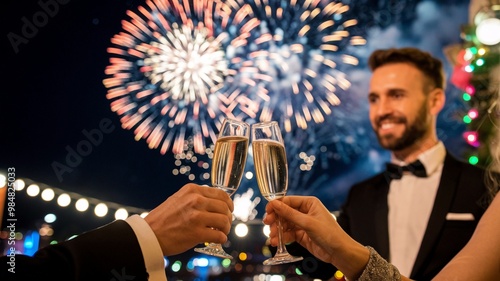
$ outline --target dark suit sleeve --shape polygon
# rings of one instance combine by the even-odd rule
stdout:
[[[343,204],[337,217],[337,223],[341,226],[344,231],[350,235],[349,218],[349,216],[347,210],[348,210],[349,198],[351,194],[350,192],[347,197],[347,201]],[[349,189],[352,190],[352,187]]]
[[[39,249],[33,257],[21,255],[15,255],[15,274],[9,271],[12,264],[7,264],[12,259],[7,256],[0,257],[0,280],[103,280],[147,280],[147,272],[138,241],[131,227],[124,221],[118,220],[107,225],[85,233],[71,240]]]

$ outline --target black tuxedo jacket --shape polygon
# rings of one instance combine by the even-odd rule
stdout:
[[[465,245],[472,235],[479,220],[487,207],[484,202],[487,197],[487,190],[484,179],[484,170],[472,165],[460,161],[455,158],[447,151],[440,181],[434,204],[410,278],[417,280],[431,280]],[[381,173],[352,187],[345,203],[338,218],[338,222],[346,232],[363,245],[370,245],[383,257],[389,260],[388,213],[387,197],[389,189],[389,182],[388,177]],[[476,220],[470,221],[446,220],[447,213],[472,213]]]
[[[105,281],[116,280],[147,280],[148,276],[139,243],[131,227],[124,221],[118,220],[107,225],[80,235],[74,239],[39,249],[33,257],[16,255],[14,261],[15,273],[9,272],[11,258],[7,256],[0,257],[0,280],[62,280],[66,281],[75,280],[101,280]]]

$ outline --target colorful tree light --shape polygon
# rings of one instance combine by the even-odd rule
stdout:
[[[474,109],[470,109],[468,113],[468,115],[471,119],[475,119],[477,118],[479,114],[477,109],[473,108]]]
[[[472,146],[477,147],[479,146],[478,135],[478,133],[474,131],[468,131],[463,134],[464,139],[466,140],[468,144]]]

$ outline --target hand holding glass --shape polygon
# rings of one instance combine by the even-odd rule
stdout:
[[[215,146],[214,154],[212,162],[211,177],[211,183],[213,187],[221,189],[227,192],[230,196],[236,191],[240,184],[245,167],[249,140],[250,129],[249,125],[243,122],[226,118],[221,127]],[[224,258],[228,258],[232,259],[232,256],[228,254],[223,250],[222,245],[214,243],[209,243],[206,247],[193,249],[197,252],[203,253]]]
[[[287,161],[284,144],[279,127],[276,121],[260,123],[252,125],[252,144],[254,163],[256,174],[257,182],[261,193],[264,198],[269,201],[281,198],[286,195],[288,184],[288,170]],[[303,258],[290,255],[287,251],[282,239],[282,226],[281,219],[277,218],[278,236],[278,247],[275,256],[264,261],[264,265],[273,265],[294,262],[302,260]]]

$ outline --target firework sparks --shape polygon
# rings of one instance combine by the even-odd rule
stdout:
[[[321,123],[325,121],[325,116],[331,114],[332,107],[340,104],[338,92],[346,90],[351,85],[340,67],[347,64],[356,65],[358,61],[355,57],[342,52],[349,46],[364,45],[365,41],[362,37],[351,34],[350,30],[358,23],[355,19],[349,19],[345,14],[349,10],[348,6],[338,2],[329,2],[324,5],[322,1],[300,0],[287,1],[273,0],[256,0],[251,3],[255,15],[261,22],[252,32],[259,35],[255,42],[256,48],[251,55],[260,72],[269,79],[262,79],[266,82],[267,95],[260,95],[263,101],[259,114],[259,119],[263,121],[279,120],[287,132],[292,131],[292,126],[297,126],[302,129],[306,129],[309,122]]]
[[[176,154],[181,153],[188,138],[192,138],[195,152],[203,155],[205,148],[205,139],[215,140],[215,130],[220,126],[222,118],[226,116],[239,119],[255,115],[259,106],[247,96],[252,93],[258,94],[263,91],[257,84],[262,78],[248,57],[249,40],[254,38],[247,32],[259,24],[251,15],[248,5],[239,6],[231,1],[183,1],[149,0],[144,7],[139,7],[137,12],[127,11],[130,19],[122,22],[123,31],[113,37],[111,41],[113,45],[107,51],[111,55],[110,64],[104,72],[109,76],[103,82],[108,91],[107,97],[111,102],[111,109],[119,115],[123,128],[134,131],[136,140],[145,139],[151,149],[159,149],[163,155],[170,149]]]
[[[363,115],[358,112],[350,106],[347,111],[353,113],[345,115],[343,111],[337,110],[332,112],[333,117],[326,119],[322,126],[311,126],[304,130],[297,127],[291,132],[284,136],[285,140],[289,166],[289,170],[294,172],[289,172],[289,193],[312,194],[322,187],[322,182],[329,179],[327,175],[335,170],[337,165],[346,165],[366,154],[369,149],[372,140],[368,133],[370,129],[369,124],[363,123],[364,119]]]
[[[207,154],[208,142],[215,143],[216,131],[225,116],[251,122],[279,120],[282,128],[293,136],[312,133],[325,139],[339,137],[344,126],[331,119],[346,118],[346,110],[331,110],[339,104],[343,93],[351,86],[344,68],[358,63],[357,58],[347,53],[351,46],[363,45],[367,41],[353,31],[358,21],[348,17],[349,7],[339,2],[312,0],[281,1],[277,0],[204,0],[190,1],[148,0],[137,12],[127,11],[129,19],[122,22],[123,31],[113,37],[108,51],[111,56],[104,83],[108,90],[107,97],[111,102],[111,109],[119,115],[123,128],[133,130],[136,140],[145,139],[151,149],[159,149],[162,154],[171,149],[179,164],[174,173],[187,175],[195,181],[197,169],[202,171],[198,180],[207,180],[207,167],[199,168],[196,154]],[[314,163],[306,159],[294,160],[301,151],[309,151],[308,156],[318,155],[320,141],[316,140],[314,145],[294,142],[293,137],[285,144],[293,150],[291,163],[304,164],[308,172]],[[331,129],[309,126],[310,122],[334,125],[336,134]],[[341,147],[338,153],[349,154]],[[347,139],[339,142],[351,146]]]
[[[256,197],[252,199],[254,192],[252,188],[248,188],[247,191],[241,194],[235,194],[233,199],[235,208],[233,213],[233,217],[244,222],[252,220],[257,216],[258,212],[255,208],[260,203],[261,199],[260,197]]]
[[[194,146],[192,138],[189,138],[184,144],[183,151],[174,155],[175,159],[174,164],[178,167],[172,170],[172,174],[175,176],[185,175],[190,181],[209,185],[210,173],[210,165],[213,155],[214,145],[212,144],[208,147],[206,147],[204,154],[195,153]]]

